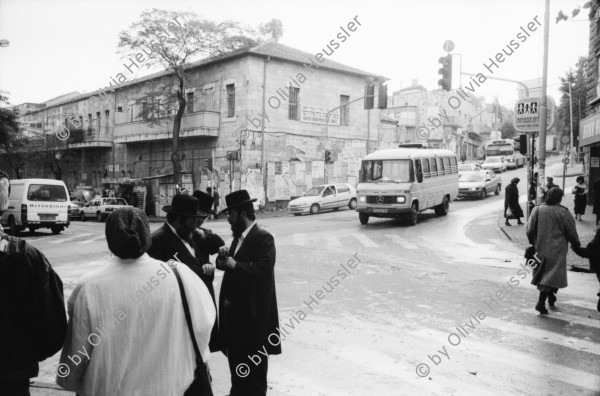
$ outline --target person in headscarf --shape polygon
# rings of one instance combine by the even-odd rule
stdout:
[[[545,204],[534,207],[526,227],[526,234],[530,243],[534,245],[541,264],[539,277],[535,276],[532,282],[540,292],[538,302],[534,308],[542,314],[548,314],[545,304],[547,298],[550,307],[554,307],[557,299],[556,294],[559,288],[567,287],[567,265],[566,260],[569,244],[577,248],[580,244],[574,218],[570,215],[569,210],[560,204],[563,196],[563,191],[556,186],[548,191]]]
[[[153,259],[147,254],[152,242],[148,218],[139,208],[125,207],[115,211],[107,218],[105,231],[108,248],[115,257],[108,258],[105,266],[81,277],[68,302],[69,321],[67,337],[62,351],[56,382],[66,389],[76,391],[79,396],[183,395],[194,379],[196,358],[185,316],[178,282],[172,268],[163,262]],[[208,344],[216,313],[210,294],[201,279],[185,265],[181,264],[176,266],[185,289],[196,340],[204,362],[210,355]]]
[[[587,194],[588,188],[586,184],[583,176],[578,176],[576,179],[577,185],[571,190],[574,195],[574,208],[575,218],[582,222],[582,215],[585,214],[585,211],[587,203]]]
[[[521,221],[521,217],[524,217],[523,211],[519,203],[519,194],[517,186],[520,180],[519,178],[513,178],[510,183],[505,189],[504,217],[506,218],[505,225],[510,227],[509,218],[517,219],[518,221],[517,225],[524,225]],[[509,208],[512,213],[512,216],[507,215],[507,211]]]

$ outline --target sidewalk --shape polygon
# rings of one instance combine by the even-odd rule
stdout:
[[[589,201],[582,221],[576,221],[577,230],[581,244],[585,246],[594,237],[596,228],[595,221],[596,217],[592,212],[592,206]],[[506,237],[512,242],[524,250],[530,245],[525,234],[525,225],[521,226],[516,226],[514,220],[511,221],[512,226],[509,227],[504,225],[505,220],[504,217],[498,217],[498,227],[502,231],[502,235]],[[569,213],[574,217],[574,197],[571,191],[572,187],[576,184],[575,180],[577,176],[582,175],[582,168],[581,164],[576,164],[575,166],[567,168],[565,180],[565,194],[562,200],[561,205],[569,209]],[[554,178],[554,183],[562,188],[562,171],[563,173],[562,163],[552,165],[546,169],[546,175]],[[568,267],[575,266],[589,269],[589,260],[579,257],[570,248],[567,258]],[[520,191],[520,203],[525,213],[527,208],[526,193],[521,186]]]

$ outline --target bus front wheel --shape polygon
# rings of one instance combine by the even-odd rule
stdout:
[[[417,203],[413,203],[411,207],[411,211],[408,216],[408,221],[410,226],[413,226],[417,224],[418,218],[418,207]]]
[[[368,223],[369,219],[369,215],[364,213],[359,213],[359,219],[361,224],[366,225]]]

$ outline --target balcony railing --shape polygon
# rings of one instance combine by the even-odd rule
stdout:
[[[67,141],[69,148],[103,147],[112,147],[113,141],[113,127],[102,126],[98,129],[97,127],[84,126],[73,130],[69,130],[69,136]],[[64,138],[64,134],[58,137],[60,138]]]
[[[143,120],[118,124],[114,129],[114,139],[115,143],[125,143],[172,139],[173,119],[168,119],[163,121],[160,125],[151,124],[147,121]],[[219,123],[220,113],[213,111],[201,111],[197,112],[184,114],[180,131],[180,138],[203,136],[212,137],[218,137],[219,131]]]

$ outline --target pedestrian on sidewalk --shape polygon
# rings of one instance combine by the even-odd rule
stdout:
[[[573,251],[578,255],[584,258],[589,258],[590,266],[590,270],[596,273],[597,278],[600,283],[600,226],[597,226],[595,235],[591,242],[589,242],[585,248],[581,246],[577,247],[576,246],[572,246]],[[597,309],[600,313],[600,291],[597,295],[599,298],[597,306]]]
[[[279,325],[274,270],[276,255],[275,241],[272,235],[257,224],[253,202],[247,190],[239,190],[227,195],[225,199],[227,207],[222,213],[227,212],[234,238],[230,248],[222,247],[217,258],[217,269],[224,271],[221,288],[219,306],[221,344],[228,359],[232,384],[230,395],[267,395],[268,355],[281,354],[281,342],[278,329]],[[243,365],[248,366],[248,359],[252,362],[251,369],[242,374],[238,368]]]
[[[582,215],[585,214],[585,211],[587,203],[587,195],[588,187],[584,182],[585,180],[583,176],[578,176],[576,180],[578,184],[572,189],[572,193],[575,195],[574,200],[574,207],[575,219],[581,221],[582,219]]]
[[[108,258],[105,266],[81,277],[68,302],[69,329],[60,360],[57,383],[65,389],[76,391],[79,396],[97,396],[101,395],[122,396],[143,395],[182,396],[195,379],[196,357],[190,332],[187,323],[179,283],[172,268],[163,262],[150,257],[147,253],[152,243],[148,217],[138,208],[126,207],[115,210],[107,219],[105,229],[107,245],[114,257]],[[184,264],[176,267],[182,282],[199,351],[205,363],[210,355],[208,344],[216,313],[208,291],[203,282]]]
[[[510,183],[505,189],[504,217],[506,218],[505,225],[510,227],[509,219],[517,219],[518,221],[517,225],[523,225],[521,219],[524,215],[519,203],[519,194],[517,186],[520,180],[519,178],[513,178]],[[507,213],[509,208],[511,213],[512,214]]]
[[[544,306],[547,298],[550,306],[554,307],[557,299],[555,295],[559,288],[567,287],[567,266],[566,259],[570,242],[571,246],[581,246],[577,232],[575,222],[568,209],[560,205],[564,192],[556,186],[548,191],[545,204],[535,207],[529,219],[526,229],[526,234],[531,245],[535,246],[537,256],[540,261],[539,276],[534,277],[532,282],[540,292],[538,302],[534,308],[542,314],[547,314],[548,310]]]
[[[557,187],[558,189],[558,186],[557,185],[553,183],[553,177],[548,176],[547,179],[547,181],[546,188],[548,192],[551,188]]]
[[[14,396],[29,396],[30,378],[38,376],[40,362],[52,356],[61,349],[67,330],[67,321],[64,302],[62,281],[43,254],[24,240],[0,232],[0,394]],[[9,175],[0,170],[0,215],[9,206],[10,183]]]

